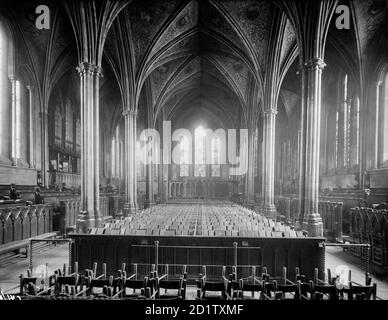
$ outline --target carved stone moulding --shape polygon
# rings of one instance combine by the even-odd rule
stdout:
[[[103,74],[102,69],[101,67],[91,63],[87,62],[81,62],[78,66],[77,68],[76,68],[80,75],[87,73],[91,74],[92,75],[96,75],[102,77]]]

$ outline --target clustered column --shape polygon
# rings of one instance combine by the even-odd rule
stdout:
[[[80,75],[81,91],[81,211],[87,212],[88,222],[78,220],[90,226],[100,226],[102,220],[100,215],[99,204],[99,113],[99,78],[103,75],[99,66],[85,62],[81,62],[77,69]]]
[[[147,195],[146,204],[147,206],[151,206],[155,204],[154,199],[154,164],[152,163],[150,163],[146,165],[146,171],[147,169],[146,176],[146,197]]]
[[[47,170],[49,167],[49,163],[48,140],[48,113],[46,112],[39,112],[40,121],[41,137],[42,142],[41,145],[42,145],[41,150],[40,157],[41,155],[41,168],[42,182],[45,187],[48,188],[50,184],[49,178],[50,178],[48,173]]]
[[[11,142],[12,140],[11,147],[11,155],[12,165],[15,166],[17,165],[17,150],[16,139],[17,131],[16,133],[17,128],[16,109],[17,108],[16,103],[17,99],[16,86],[17,79],[16,76],[12,75],[9,77],[11,84],[12,92],[11,94],[12,100],[11,119],[12,117],[11,126],[11,138],[12,136]]]
[[[303,215],[303,228],[308,231],[309,236],[323,236],[323,230],[322,220],[318,211],[319,175],[320,137],[321,111],[321,87],[322,71],[325,65],[321,58],[315,58],[305,63],[301,68],[302,76],[302,120],[301,124],[302,140],[302,147],[300,167],[300,174],[299,197],[301,212]]]
[[[34,130],[33,119],[35,119],[34,114],[33,102],[32,93],[32,86],[28,85],[26,87],[28,91],[28,97],[29,115],[30,119],[29,130],[29,151],[28,160],[30,168],[34,168],[35,166],[34,151],[35,147],[34,144],[35,139],[34,138]]]
[[[275,127],[277,110],[272,109],[264,111],[263,132],[263,151],[262,155],[263,163],[263,180],[262,184],[263,196],[263,211],[262,209],[264,215],[273,219],[276,219],[276,209],[274,203],[274,180],[275,158]]]
[[[126,203],[124,206],[124,214],[128,215],[136,213],[138,207],[137,204],[137,190],[136,167],[136,123],[137,111],[126,109],[123,113],[125,120],[125,174],[126,196]]]
[[[254,130],[250,130],[250,134],[248,136],[248,164],[245,188],[246,186],[246,201],[248,205],[254,205],[254,166],[255,162],[254,155]]]

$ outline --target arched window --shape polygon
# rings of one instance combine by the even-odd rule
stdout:
[[[181,177],[188,177],[189,175],[189,165],[190,161],[189,156],[190,155],[189,144],[186,137],[183,135],[180,139],[179,148],[180,146],[180,171],[179,173]]]
[[[353,100],[353,104],[351,106],[350,119],[350,140],[349,138],[350,144],[350,167],[356,166],[360,164],[360,104],[359,97],[355,96]]]
[[[120,126],[116,126],[115,134],[112,140],[112,152],[111,156],[112,168],[112,177],[117,178],[121,178],[123,173],[123,161],[121,161],[121,160],[123,153],[123,146],[119,134]]]
[[[381,72],[377,86],[376,95],[376,134],[375,163],[375,167],[388,167],[388,66],[386,66],[382,72]]]
[[[55,108],[54,115],[55,121],[54,119],[55,125],[55,131],[54,144],[58,147],[62,147],[62,132],[63,118],[60,106],[58,104]]]
[[[21,80],[16,77],[14,70],[14,49],[9,30],[4,22],[0,21],[0,158],[2,163],[8,164],[11,157],[13,165],[27,167],[28,161],[32,164],[31,153],[29,153],[30,119],[30,105],[29,92]]]
[[[136,173],[137,177],[145,177],[145,167],[144,160],[145,156],[146,155],[142,154],[142,150],[140,141],[137,141],[136,144]]]
[[[12,134],[11,117],[11,83],[9,77],[9,66],[11,62],[11,44],[8,30],[4,23],[0,20],[0,158],[2,163],[6,164],[10,164],[11,151],[10,144]]]
[[[211,163],[212,161],[211,172],[211,176],[214,177],[218,177],[220,176],[220,172],[221,152],[221,147],[220,138],[217,136],[213,136],[212,141],[212,146],[211,148],[212,152],[212,156]]]
[[[257,177],[258,175],[258,162],[259,164],[258,155],[258,137],[259,131],[258,133],[258,129],[256,126],[254,137],[254,141],[253,146],[254,144],[254,177]]]
[[[73,110],[70,100],[68,100],[65,106],[66,109],[65,114],[65,145],[67,149],[73,149],[73,129],[74,131],[73,123],[74,119]]]
[[[21,84],[19,80],[16,80],[16,93],[15,98],[16,100],[15,105],[16,107],[15,118],[13,122],[15,121],[16,124],[15,129],[16,136],[15,143],[15,150],[16,150],[15,154],[15,158],[18,159],[20,158],[21,152],[22,135],[21,132],[21,120],[23,113],[22,114],[21,101]]]
[[[335,115],[335,157],[334,155],[335,163],[335,168],[339,167],[338,166],[339,158],[338,154],[339,156],[339,113],[338,108]]]
[[[76,152],[79,153],[81,152],[81,128],[80,119],[78,118],[77,117],[75,129],[76,131]]]
[[[117,152],[116,148],[117,148],[116,144],[116,140],[114,137],[111,142],[111,173],[112,177],[116,177],[116,156]]]
[[[360,103],[357,94],[355,94],[354,81],[344,73],[340,73],[339,77],[338,96],[338,102],[336,108],[328,114],[326,123],[327,129],[327,146],[326,150],[327,154],[326,164],[328,167],[326,172],[332,172],[338,169],[341,170],[346,169],[346,170],[357,167],[359,164],[360,142]],[[331,126],[334,121],[335,126]]]
[[[206,166],[205,155],[206,157],[205,146],[206,130],[199,126],[195,131],[195,157],[194,176],[198,177],[202,177],[206,176]]]
[[[347,155],[347,151],[348,143],[347,145],[348,135],[348,128],[347,124],[348,118],[348,105],[347,101],[348,99],[348,75],[341,73],[339,77],[339,83],[338,100],[336,118],[336,129],[335,127],[336,135],[336,143],[335,150],[336,168],[346,168],[348,162]]]

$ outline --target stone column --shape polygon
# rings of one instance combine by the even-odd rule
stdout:
[[[249,130],[248,141],[248,151],[247,149],[248,155],[247,153],[248,159],[248,166],[246,176],[245,184],[246,202],[247,205],[254,205],[254,139],[253,134],[254,136],[254,130]]]
[[[322,220],[318,211],[319,173],[320,145],[321,104],[321,87],[322,71],[325,65],[321,58],[316,58],[308,61],[301,67],[302,77],[302,108],[301,135],[302,147],[300,167],[300,174],[299,197],[301,212],[303,215],[303,228],[308,231],[309,236],[323,236],[323,229]]]
[[[160,202],[164,203],[165,201],[164,181],[164,172],[163,155],[162,148],[160,148],[159,153],[159,163],[155,166],[157,166],[158,174],[158,195]]]
[[[301,127],[300,146],[299,177],[299,210],[300,214],[299,223],[303,222],[303,227],[309,232],[309,236],[322,236],[323,232],[322,223],[318,210],[319,168],[319,159],[321,104],[321,86],[322,70],[325,64],[322,60],[324,56],[326,39],[330,24],[339,0],[278,0],[276,2],[286,14],[296,32],[301,70],[302,81],[301,104]]]
[[[49,177],[49,160],[48,139],[48,113],[46,112],[40,112],[39,115],[41,123],[41,166],[42,182],[45,188],[48,188],[50,184]]]
[[[262,168],[263,174],[262,186],[263,202],[263,208],[262,210],[264,215],[273,219],[276,219],[277,214],[276,209],[274,202],[274,182],[275,160],[275,131],[276,117],[277,111],[273,109],[264,111],[263,132]]]
[[[136,120],[137,112],[129,109],[128,109],[123,112],[125,119],[125,175],[126,197],[126,202],[124,206],[124,211],[125,215],[134,214],[137,210],[137,189],[136,178],[137,180],[136,171]]]
[[[155,204],[154,199],[154,164],[152,163],[146,165],[146,198],[145,203],[146,201],[146,207],[149,207],[154,205]],[[155,151],[153,150],[152,150],[153,152]]]
[[[34,151],[35,147],[34,130],[34,123],[35,119],[34,112],[33,103],[32,86],[28,85],[26,87],[28,91],[29,115],[30,120],[29,127],[29,151],[28,160],[30,168],[35,168],[35,164]]]
[[[88,227],[100,226],[102,219],[100,214],[99,191],[99,100],[99,79],[103,72],[99,66],[85,62],[81,62],[77,69],[80,75],[81,95],[81,186],[81,212],[87,212],[88,218]]]
[[[170,164],[163,164],[163,176],[164,194],[164,202],[168,202],[168,201],[170,197],[170,191],[169,178]]]
[[[376,104],[375,113],[375,140],[374,161],[374,167],[376,170],[379,166],[379,129],[380,120],[379,122],[380,116],[380,91],[382,90],[382,86],[383,82],[382,81],[378,81],[376,85],[376,93],[375,106]]]
[[[16,116],[17,108],[16,104],[17,98],[16,87],[17,77],[13,75],[9,76],[9,77],[11,84],[11,156],[12,166],[16,166],[17,164],[17,146],[16,142],[17,130],[17,121]]]

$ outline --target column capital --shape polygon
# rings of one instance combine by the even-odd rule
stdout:
[[[16,75],[12,74],[8,76],[10,81],[14,81],[18,80],[18,77]]]
[[[299,71],[302,70],[308,70],[316,68],[320,69],[324,69],[327,66],[323,59],[319,58],[313,58],[311,59],[306,61],[301,65],[299,67]]]
[[[264,110],[263,113],[265,115],[277,115],[278,113],[278,111],[274,109],[266,109],[268,110]]]
[[[80,75],[82,75],[86,73],[93,75],[98,75],[96,76],[102,77],[103,76],[102,72],[102,68],[99,66],[91,63],[85,62],[80,62],[76,69]]]
[[[138,113],[137,110],[125,109],[122,113],[122,114],[124,117],[129,116],[134,116],[136,117]]]

